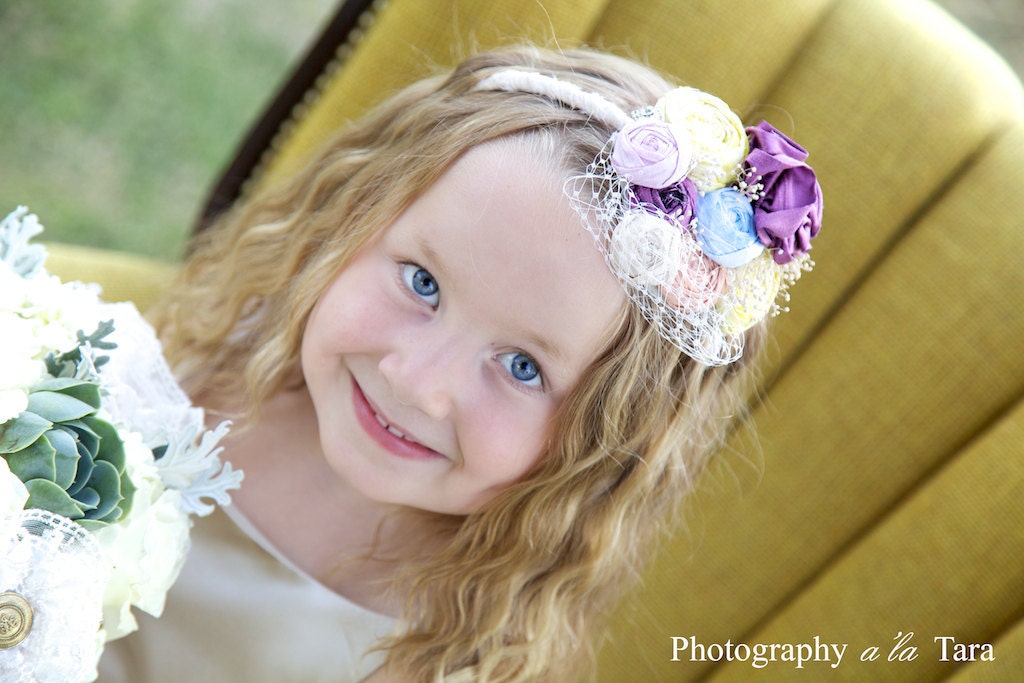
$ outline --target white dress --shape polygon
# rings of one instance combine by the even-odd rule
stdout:
[[[197,520],[192,532],[192,548],[181,575],[168,594],[164,615],[157,619],[138,613],[139,630],[124,638],[108,643],[99,665],[99,683],[178,683],[185,681],[227,683],[287,682],[292,683],[322,682],[341,683],[360,681],[383,663],[383,653],[369,651],[378,640],[393,633],[396,621],[348,601],[300,571],[282,556],[234,509],[229,507]]]

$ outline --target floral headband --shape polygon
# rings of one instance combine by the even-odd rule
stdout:
[[[721,99],[692,87],[679,87],[667,93],[653,106],[634,111],[631,116],[601,96],[554,77],[528,71],[510,70],[496,72],[479,83],[477,89],[539,94],[594,116],[617,129],[585,174],[568,180],[564,190],[628,295],[663,336],[695,360],[711,366],[731,363],[743,355],[743,332],[770,315],[786,310],[788,287],[814,266],[807,254],[822,222],[822,194],[813,169],[805,163],[807,150],[764,121],[747,129]]]

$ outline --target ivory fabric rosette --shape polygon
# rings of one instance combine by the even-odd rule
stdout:
[[[104,643],[137,629],[132,607],[160,616],[166,594],[185,561],[192,514],[207,514],[214,508],[207,500],[229,504],[228,490],[238,487],[243,476],[219,459],[218,441],[227,433],[227,423],[207,432],[202,409],[193,407],[170,373],[152,329],[131,304],[104,304],[96,286],[63,282],[44,271],[45,249],[29,242],[43,228],[22,206],[0,222],[0,454],[0,627],[0,668],[5,682],[93,681]]]
[[[656,287],[673,276],[683,255],[683,236],[678,227],[656,215],[643,211],[628,212],[611,237],[609,248],[609,263],[613,271],[621,280],[630,281],[641,287]]]

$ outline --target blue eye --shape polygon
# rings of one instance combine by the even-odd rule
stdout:
[[[497,358],[509,374],[517,381],[531,387],[538,387],[542,386],[542,379],[540,369],[537,363],[528,355],[518,352],[500,354]]]
[[[426,270],[414,264],[402,264],[401,274],[404,281],[411,291],[421,298],[432,307],[437,307],[439,300],[439,287],[437,282],[433,276]]]

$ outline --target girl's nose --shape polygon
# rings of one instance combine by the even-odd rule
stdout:
[[[449,416],[455,404],[454,389],[458,383],[459,349],[450,339],[434,338],[425,335],[416,337],[398,345],[383,356],[379,363],[379,369],[399,402],[416,408],[435,420],[441,420]]]

